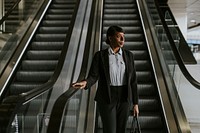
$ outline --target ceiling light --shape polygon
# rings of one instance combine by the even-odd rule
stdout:
[[[196,23],[196,20],[190,20],[191,23]]]

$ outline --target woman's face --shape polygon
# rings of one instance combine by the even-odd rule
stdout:
[[[110,36],[110,46],[114,48],[120,47],[120,48],[124,46],[125,36],[124,38],[124,33],[122,32],[115,32],[117,33],[113,36]]]

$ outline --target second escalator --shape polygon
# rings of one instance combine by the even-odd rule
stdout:
[[[73,18],[76,14],[76,9],[79,3],[79,0],[52,0],[52,1],[42,19],[25,52],[17,68],[16,72],[11,76],[11,80],[7,86],[4,93],[4,97],[1,97],[4,102],[9,100],[13,97],[17,96],[21,94],[25,94],[37,88],[48,82],[48,81],[53,75],[57,67],[60,57],[62,50],[66,49],[67,45],[64,45],[66,41],[67,35],[70,34],[69,30],[73,24]],[[41,107],[45,106],[44,100],[40,98],[31,103],[31,105],[24,106],[22,110],[23,114],[20,114],[23,118],[18,122],[23,121],[23,125],[17,125],[19,131],[29,132],[33,132],[36,126],[35,124],[32,124],[37,122],[37,116],[41,109]],[[27,114],[26,110],[33,110],[28,113]],[[21,127],[23,126],[23,130]]]

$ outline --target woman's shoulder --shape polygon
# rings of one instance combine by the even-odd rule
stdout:
[[[133,56],[133,52],[129,50],[125,49],[122,50],[126,53],[124,54],[126,54],[130,56]]]
[[[106,52],[108,52],[108,49],[102,49],[98,51],[94,54],[98,55],[103,54]]]
[[[100,50],[96,52],[95,53],[94,57],[96,58],[100,57],[107,54],[105,53],[109,50],[104,49],[102,50]]]

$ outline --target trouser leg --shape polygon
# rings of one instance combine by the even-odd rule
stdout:
[[[125,133],[126,131],[127,120],[129,115],[129,104],[127,100],[127,90],[126,86],[124,87],[111,87],[111,91],[112,97],[111,101],[113,101],[109,104],[103,103],[98,103],[97,101],[97,107],[98,105],[100,115],[102,120],[103,126],[103,133]]]
[[[126,131],[127,122],[129,115],[129,103],[125,102],[121,103],[118,103],[117,108],[117,132],[115,133],[125,133]]]
[[[103,133],[116,133],[116,107],[115,109],[116,105],[117,104],[98,104],[97,102],[97,104],[99,111],[103,126]]]

